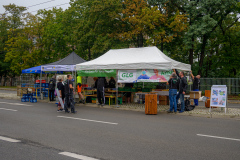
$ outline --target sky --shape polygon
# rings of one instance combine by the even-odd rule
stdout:
[[[27,11],[33,13],[31,14],[36,14],[38,9],[45,9],[49,10],[54,7],[56,6],[56,8],[60,8],[60,7],[64,9],[64,10],[68,8],[70,6],[69,4],[70,0],[0,0],[0,14],[3,13],[4,13],[5,9],[4,10],[3,5],[7,5],[11,3],[13,3],[19,6],[23,6],[28,7]]]

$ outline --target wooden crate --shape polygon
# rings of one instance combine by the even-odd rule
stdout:
[[[169,100],[169,96],[159,96],[159,100],[161,101],[165,101]]]
[[[159,105],[169,105],[169,101],[167,100],[168,101],[164,100],[160,100],[159,103]]]
[[[207,99],[205,102],[205,106],[206,108],[210,108],[210,104],[210,99]],[[218,108],[216,107],[211,107],[212,108]]]
[[[155,94],[146,94],[145,97],[145,114],[155,114],[156,116],[157,112],[157,95]]]
[[[205,96],[210,98],[211,96],[211,90],[205,90]]]

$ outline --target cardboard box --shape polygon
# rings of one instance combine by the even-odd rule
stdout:
[[[190,99],[199,99],[201,96],[201,91],[190,91]]]

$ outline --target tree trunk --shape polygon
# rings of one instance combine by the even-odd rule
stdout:
[[[91,60],[91,48],[89,46],[88,50],[89,54],[88,52],[88,59]]]
[[[138,34],[137,38],[137,42],[138,44],[137,43],[138,47],[143,47],[143,36],[141,32],[140,34]]]
[[[194,38],[192,36],[192,46],[190,50],[189,51],[189,62],[191,66],[193,63],[193,57],[194,47],[194,43],[193,45],[194,41]]]
[[[201,49],[200,57],[199,68],[198,74],[201,75],[202,75],[202,68],[205,55],[205,51],[207,40],[207,35],[204,35],[203,38]]]
[[[163,52],[164,47],[163,44],[163,38],[161,38],[161,51]]]

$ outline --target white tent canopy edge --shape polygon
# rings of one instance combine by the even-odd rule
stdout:
[[[124,69],[157,69],[166,70],[177,69],[185,71],[191,71],[191,65],[179,62],[172,59],[167,56],[156,47],[154,46],[152,47],[133,48],[121,49],[112,49],[107,52],[103,55],[93,60],[79,64],[76,65],[76,70],[89,70],[110,69],[115,69],[119,70]]]

